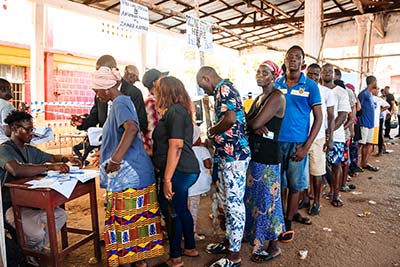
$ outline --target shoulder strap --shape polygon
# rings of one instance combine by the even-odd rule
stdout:
[[[7,141],[2,144],[8,145],[9,147],[13,148],[16,153],[21,157],[24,163],[28,163],[27,159],[25,157],[17,146],[10,140]]]

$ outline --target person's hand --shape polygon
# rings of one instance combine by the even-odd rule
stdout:
[[[99,167],[100,165],[100,150],[97,149],[94,153],[91,153],[90,157],[91,165],[95,167]]]
[[[266,135],[268,135],[268,131],[269,132],[267,128],[264,126],[262,127],[257,129],[253,131],[254,133],[261,136]]]
[[[294,161],[300,161],[304,159],[308,152],[309,151],[302,146],[303,145],[298,145],[296,148],[296,152],[291,155],[291,159]]]
[[[163,186],[164,196],[167,200],[171,200],[173,197],[175,193],[172,190],[172,182],[170,181],[164,181]]]
[[[83,164],[81,160],[78,158],[74,156],[69,156],[68,158],[69,162],[70,162],[74,165],[80,167],[78,168],[82,168]]]
[[[49,170],[58,171],[61,173],[68,173],[69,171],[69,166],[64,163],[52,163],[54,164],[49,164],[48,168]]]
[[[326,153],[332,150],[333,148],[333,140],[327,140],[324,145],[323,147],[323,151]]]
[[[109,160],[106,167],[106,171],[107,173],[111,173],[119,170],[120,168],[120,164],[117,163],[110,160]]]
[[[71,115],[71,125],[74,126],[81,126],[83,124],[83,120],[81,116],[77,115]]]
[[[211,134],[210,131],[212,128],[213,127],[211,127],[207,129],[207,137],[209,140],[213,140],[215,136],[215,134]]]

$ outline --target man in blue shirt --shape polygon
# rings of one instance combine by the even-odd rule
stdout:
[[[371,171],[377,171],[380,169],[368,163],[369,157],[372,151],[372,147],[374,134],[374,114],[375,106],[373,98],[373,95],[377,93],[376,91],[378,90],[376,77],[371,75],[366,78],[367,88],[361,91],[358,96],[362,110],[362,114],[359,118],[359,123],[361,127],[361,140],[359,140],[359,144],[361,144],[361,167]]]
[[[285,68],[285,75],[275,81],[275,87],[280,90],[285,95],[286,101],[286,110],[279,136],[281,159],[281,184],[283,189],[288,188],[289,192],[287,200],[287,206],[285,220],[286,232],[282,233],[280,237],[281,241],[287,242],[292,240],[294,235],[291,224],[293,220],[306,224],[311,224],[310,218],[302,217],[298,211],[299,193],[308,187],[309,176],[307,166],[308,163],[307,156],[309,150],[322,125],[322,116],[320,92],[316,83],[304,75],[301,70],[304,65],[304,52],[302,48],[298,46],[292,46],[287,52],[284,60]],[[315,118],[310,131],[310,113],[312,111]],[[285,197],[284,190],[281,191]]]

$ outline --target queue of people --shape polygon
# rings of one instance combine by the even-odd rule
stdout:
[[[367,87],[356,98],[353,86],[340,80],[340,73],[330,64],[311,64],[303,74],[305,55],[302,47],[292,46],[286,53],[282,69],[268,59],[257,67],[255,78],[263,92],[253,100],[248,110],[244,109],[239,92],[231,81],[222,78],[212,67],[204,66],[199,69],[196,76],[197,85],[214,98],[215,121],[207,131],[207,138],[213,142],[213,153],[201,146],[200,129],[194,123],[192,102],[182,82],[177,78],[151,68],[141,79],[150,92],[146,100],[135,84],[138,80],[138,70],[133,66],[126,66],[124,78],[119,73],[115,59],[108,54],[98,58],[91,87],[96,95],[94,105],[87,117],[72,116],[71,123],[83,130],[98,125],[102,127],[102,142],[99,153],[100,185],[106,189],[105,206],[106,211],[104,239],[108,266],[147,266],[146,259],[164,255],[162,224],[164,220],[168,236],[169,259],[159,266],[179,267],[184,265],[183,257],[196,257],[201,254],[196,247],[196,240],[206,238],[198,233],[196,225],[200,195],[209,191],[211,182],[216,183],[218,204],[225,236],[221,242],[207,244],[207,253],[225,255],[208,265],[212,267],[241,267],[241,246],[244,239],[252,246],[251,260],[256,263],[267,262],[283,254],[278,242],[292,242],[295,236],[294,222],[311,225],[312,219],[303,215],[298,211],[307,207],[309,216],[320,215],[321,186],[326,180],[330,189],[326,196],[334,207],[340,208],[344,205],[339,192],[349,192],[355,186],[348,183],[349,177],[363,171],[380,171],[369,163],[372,145],[377,144],[383,133],[384,117],[379,121],[380,113],[392,106],[376,98],[378,86],[375,76],[367,76]],[[10,128],[10,139],[0,146],[0,171],[7,181],[38,174],[47,170],[68,171],[67,160],[82,166],[82,159],[58,155],[52,155],[28,145],[33,135],[32,117],[26,112],[12,111],[3,122]],[[28,243],[33,249],[44,250],[47,243],[46,220],[40,212],[28,209],[21,214]],[[13,226],[13,220],[10,196],[3,187],[3,205],[7,223]],[[63,226],[66,220],[65,210],[56,209],[57,231]],[[1,92],[7,89],[4,82],[0,80]]]

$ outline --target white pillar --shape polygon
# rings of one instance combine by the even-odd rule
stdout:
[[[33,19],[32,17],[33,25],[33,38],[31,44],[31,61],[30,59],[31,67],[31,98],[32,102],[37,101],[44,101],[44,85],[45,81],[44,68],[44,46],[45,17],[46,14],[44,5],[41,1],[40,3],[34,2],[33,5]],[[41,105],[34,107],[35,108],[43,109],[44,107]]]
[[[304,49],[307,54],[311,55],[316,58],[320,58],[319,57],[321,46],[321,0],[305,0],[304,27]],[[315,62],[315,59],[308,58],[306,61]]]
[[[366,14],[362,15],[354,16],[357,24],[358,36],[358,57],[368,56],[370,53],[370,36],[373,18],[373,14]],[[360,58],[358,61],[358,70],[360,71],[358,79],[359,79],[359,90],[361,90],[362,82],[364,77],[363,73],[368,71],[368,60]]]

